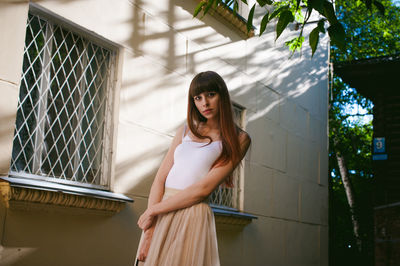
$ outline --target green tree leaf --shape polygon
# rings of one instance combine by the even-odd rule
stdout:
[[[319,40],[319,36],[320,30],[319,26],[316,26],[311,32],[309,36],[309,43],[312,50],[312,58],[314,54],[318,45]]]
[[[277,33],[276,39],[278,39],[281,34],[285,28],[286,28],[289,23],[294,21],[294,17],[291,11],[289,10],[285,10],[281,12],[276,28],[276,35]]]
[[[325,1],[323,7],[323,14],[328,20],[331,26],[332,25],[338,23],[338,21],[336,17],[334,8],[331,2]]]
[[[325,23],[325,19],[320,19],[318,22],[318,28],[321,33],[325,33],[326,32],[325,29],[324,25]]]
[[[327,0],[309,0],[307,5],[308,5],[309,8],[317,10],[320,14],[323,14],[324,6],[324,2]]]
[[[262,7],[268,4],[268,5],[272,5],[274,3],[270,0],[257,0],[257,3]]]
[[[332,43],[336,45],[341,51],[345,53],[346,52],[345,33],[344,29],[341,23],[337,22],[339,23],[334,24],[329,27],[328,28],[328,32]]]
[[[255,7],[255,4],[254,4],[249,13],[247,21],[247,32],[250,32],[251,28],[252,30],[253,24],[253,19]]]
[[[271,20],[280,14],[280,12],[284,11],[285,10],[289,9],[289,6],[287,5],[285,6],[283,6],[276,9],[272,12],[269,18],[269,22]]]
[[[264,32],[269,21],[269,13],[267,12],[264,16],[261,22],[260,29],[260,35]]]
[[[236,14],[239,8],[238,3],[236,0],[234,1],[233,12],[236,16]]]
[[[206,3],[207,2],[200,2],[196,7],[193,14],[193,17],[196,17],[202,9],[203,7]]]
[[[215,0],[208,0],[208,2],[204,10],[203,14],[205,15],[209,10],[212,6]]]
[[[290,51],[294,52],[295,50],[300,51],[301,48],[304,41],[304,37],[302,36],[298,36],[289,41],[285,42],[285,45],[288,46]]]
[[[296,6],[295,10],[297,11],[299,7],[301,0],[296,0]]]

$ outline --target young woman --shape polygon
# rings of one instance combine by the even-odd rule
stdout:
[[[232,172],[242,159],[246,153],[250,144],[250,138],[248,134],[240,129],[233,121],[232,106],[226,84],[216,72],[208,71],[197,74],[190,84],[188,104],[187,122],[179,128],[165,157],[157,173],[150,191],[147,210],[139,217],[138,224],[143,231],[139,246],[137,257],[140,265],[154,265],[209,266],[219,265],[219,259],[214,218],[212,211],[206,201],[207,197],[222,183],[232,185]]]

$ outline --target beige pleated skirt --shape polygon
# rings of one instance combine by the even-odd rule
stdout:
[[[209,205],[205,201],[189,207],[158,216],[148,254],[145,262],[139,262],[138,265],[149,266],[220,266],[218,251],[214,215]],[[170,188],[165,188],[163,200],[179,192],[179,190]],[[142,242],[143,233],[140,242]]]

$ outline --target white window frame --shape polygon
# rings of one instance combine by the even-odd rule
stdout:
[[[21,171],[14,163],[14,147],[13,156],[9,173],[9,177],[17,177],[47,181],[104,190],[109,190],[111,186],[113,151],[116,142],[113,137],[115,133],[114,124],[115,110],[117,66],[119,47],[110,41],[37,5],[30,2],[29,9],[29,14],[38,17],[46,23],[44,51],[40,59],[42,63],[41,75],[34,83],[41,83],[38,87],[40,97],[31,109],[39,119],[35,120],[35,132],[30,135],[28,140],[33,142],[34,150],[31,160],[26,160],[26,166],[32,160],[32,167],[27,166]],[[67,122],[60,123],[63,132],[65,132],[64,124],[72,124],[72,120],[77,117],[78,121],[74,126],[81,128],[80,132],[76,129],[70,134],[75,136],[75,155],[69,156],[67,164],[72,165],[73,172],[77,173],[76,166],[82,163],[81,170],[84,171],[83,160],[94,157],[87,167],[91,172],[92,165],[97,164],[101,175],[93,181],[89,182],[84,175],[83,181],[73,176],[53,176],[42,171],[43,163],[43,157],[45,126],[44,127],[46,112],[49,88],[50,68],[52,45],[50,38],[53,29],[61,29],[69,32],[74,36],[79,36],[85,44],[89,43],[90,47],[82,53],[89,57],[89,49],[93,50],[91,60],[97,60],[97,51],[107,51],[107,67],[101,63],[95,62],[93,67],[79,57],[74,64],[69,54],[64,58],[70,57],[71,72],[75,71],[75,66],[79,63],[82,69],[80,80],[76,80],[76,85],[71,94],[75,94],[74,89],[78,90],[79,100],[72,100],[75,116],[70,115]],[[97,109],[93,100],[99,93],[104,93],[104,98]],[[97,81],[97,74],[105,69],[106,75],[99,85],[94,85]],[[92,83],[87,85],[86,91],[82,91],[83,87],[83,80],[87,79],[87,75],[92,75]],[[101,143],[93,156],[89,155],[91,147],[95,147],[98,135]],[[103,121],[95,132],[90,131],[93,123],[99,118]],[[84,117],[87,119],[86,131],[82,130]],[[83,109],[85,97],[89,97],[89,104]],[[82,140],[87,137],[91,143],[82,145]],[[16,126],[14,141],[18,138],[18,130]],[[22,74],[21,89],[25,78]],[[69,101],[64,99],[62,104],[66,105]],[[27,88],[29,94],[31,95],[31,88]],[[18,109],[22,106],[19,99]],[[95,92],[91,96],[89,89]],[[90,109],[94,115],[88,115]],[[25,146],[21,144],[23,154]],[[27,31],[31,27],[27,23]],[[65,76],[65,84],[69,82]],[[97,135],[97,131],[102,131],[101,134]],[[48,105],[58,105],[52,102]],[[24,56],[25,61],[25,53],[29,49],[25,49]],[[98,160],[100,156],[100,162],[93,162]],[[33,68],[33,63],[28,66]],[[82,151],[82,147],[88,149]],[[56,97],[52,96],[54,102]],[[98,151],[101,155],[97,155]]]

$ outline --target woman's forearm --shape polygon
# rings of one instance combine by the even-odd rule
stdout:
[[[149,212],[150,216],[154,216],[176,210],[184,208],[189,207],[205,199],[218,185],[222,183],[227,176],[229,176],[238,164],[240,162],[236,162],[234,166],[232,162],[228,162],[228,163],[222,166],[212,168],[205,177],[196,183],[181,191],[165,200],[162,201],[151,206]],[[242,142],[241,140],[242,150],[241,158],[242,160],[250,144],[250,138],[246,135]]]
[[[164,184],[163,184],[160,182],[154,181],[151,187],[151,188],[148,200],[148,207],[160,202],[163,196],[164,192]]]
[[[165,200],[151,206],[149,210],[152,216],[154,216],[176,210],[188,207],[200,202],[206,198],[232,171],[233,167],[232,163],[228,163],[227,165],[210,170],[206,177],[205,177],[198,182],[181,191]]]
[[[157,180],[156,178],[152,185],[149,196],[148,201],[148,208],[160,202],[163,196],[164,192],[164,184],[155,180]],[[151,227],[144,231],[147,236],[151,238],[152,235],[154,230],[157,217],[155,217],[155,218],[151,226]]]

